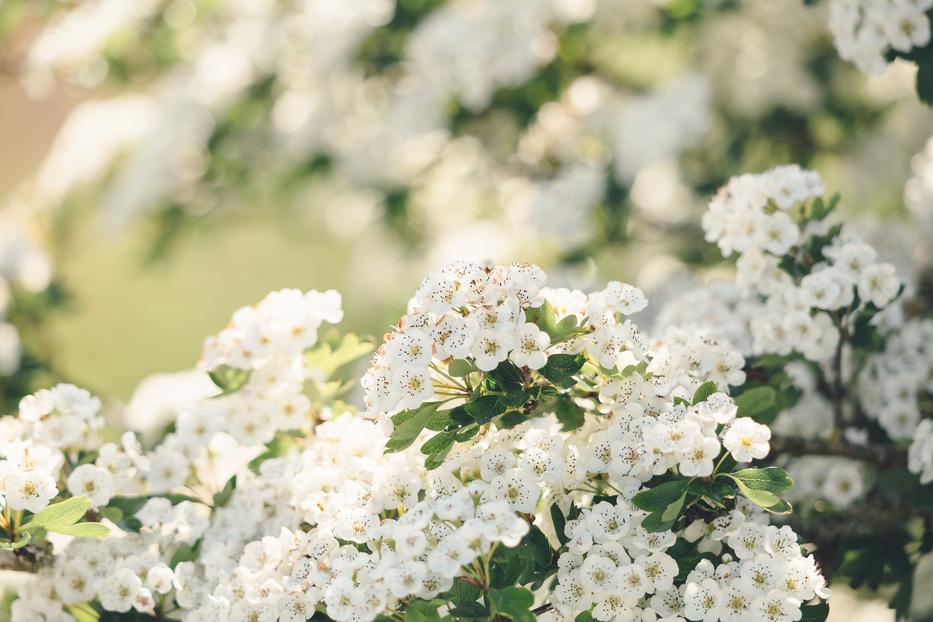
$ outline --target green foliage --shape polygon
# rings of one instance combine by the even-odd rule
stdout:
[[[575,403],[573,399],[567,395],[559,395],[547,406],[552,410],[560,423],[562,431],[567,432],[574,430],[582,426],[585,421],[585,413],[582,407]]]
[[[709,398],[713,394],[717,392],[718,388],[715,382],[707,381],[699,386],[695,392],[692,399],[692,404],[697,404],[702,402]]]
[[[537,371],[544,377],[558,387],[566,389],[574,386],[577,382],[574,375],[578,373],[585,363],[585,357],[580,354],[552,354],[548,359],[546,365]]]
[[[403,411],[393,416],[393,432],[385,447],[386,453],[397,452],[409,447],[416,439],[424,428],[430,418],[440,406],[442,402],[427,402],[416,409]]]
[[[569,315],[558,321],[556,312],[547,300],[539,308],[530,310],[532,315],[527,320],[533,322],[550,337],[552,344],[563,342],[585,333],[587,329],[579,325],[576,316]]]
[[[42,527],[48,531],[55,531],[59,528],[71,526],[82,518],[91,507],[91,503],[86,497],[72,497],[59,502],[51,504],[35,515],[22,528],[32,531]]]
[[[719,477],[726,477],[734,481],[743,495],[756,504],[770,512],[782,514],[790,512],[791,508],[789,504],[781,499],[780,494],[790,489],[793,482],[786,472],[778,467],[767,467],[763,468],[748,468],[732,473],[723,473]]]
[[[825,622],[829,614],[829,606],[826,602],[813,605],[808,605],[806,604],[801,607],[801,617],[799,622]]]
[[[535,616],[530,610],[534,602],[534,597],[532,593],[524,588],[512,586],[501,589],[489,591],[489,599],[492,613],[506,617],[516,622],[534,622]]]
[[[306,367],[321,370],[326,378],[330,377],[340,368],[359,359],[372,351],[375,343],[370,339],[361,340],[357,335],[350,333],[340,336],[333,330],[329,335],[306,353]]]
[[[737,417],[749,417],[761,423],[771,423],[777,414],[776,407],[776,393],[774,389],[768,386],[760,386],[745,391],[739,394],[735,397],[735,401],[738,408],[737,413]]]
[[[647,531],[655,532],[669,530],[677,520],[684,505],[688,488],[692,480],[683,478],[668,481],[648,488],[638,493],[631,499],[634,506],[650,513],[643,521],[642,525]]]
[[[216,386],[221,389],[221,395],[226,395],[234,393],[244,386],[248,381],[251,374],[251,370],[240,369],[226,365],[223,365],[209,372],[209,376]]]
[[[224,506],[232,497],[237,485],[237,476],[233,475],[222,490],[216,493],[213,497],[213,505],[214,509]]]

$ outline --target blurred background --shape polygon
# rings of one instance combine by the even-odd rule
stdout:
[[[204,336],[218,331],[233,311],[280,287],[337,288],[344,294],[347,330],[380,335],[397,316],[422,275],[455,257],[535,261],[551,270],[552,284],[585,286],[611,278],[635,282],[658,297],[723,270],[717,249],[704,243],[698,221],[711,194],[730,176],[791,162],[816,169],[843,198],[842,208],[911,280],[929,262],[933,225],[933,114],[914,95],[914,68],[896,60],[880,78],[870,78],[838,57],[828,26],[827,0],[406,0],[0,0],[0,407],[9,412],[20,396],[49,381],[67,380],[124,401],[144,377],[193,367]],[[878,608],[840,614],[836,619],[883,620]]]
[[[6,409],[35,386],[61,377],[124,400],[147,374],[190,368],[203,338],[223,325],[231,311],[279,287],[336,287],[345,294],[348,328],[381,334],[424,272],[458,256],[536,261],[554,270],[556,282],[583,286],[607,278],[627,279],[651,290],[685,284],[685,269],[718,263],[718,251],[703,242],[697,222],[711,193],[730,176],[793,161],[818,170],[870,235],[884,219],[892,259],[906,267],[928,260],[931,216],[925,148],[933,117],[912,92],[914,68],[896,61],[880,79],[869,78],[837,56],[827,24],[827,6],[788,0],[351,0],[88,0],[80,2],[2,0],[0,4],[0,274],[1,278],[0,370]]]

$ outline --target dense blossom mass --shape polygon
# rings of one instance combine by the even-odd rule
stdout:
[[[109,444],[99,399],[71,385],[59,385],[22,399],[17,417],[4,419],[2,484],[9,548],[28,550],[36,576],[13,604],[14,622],[83,620],[82,616],[130,612],[189,622],[308,620],[317,613],[338,621],[374,620],[384,615],[416,620],[558,617],[599,620],[776,621],[825,620],[826,578],[796,529],[790,502],[842,511],[873,490],[865,469],[881,467],[879,434],[901,453],[893,461],[921,486],[933,479],[933,432],[924,411],[933,365],[933,323],[898,312],[903,283],[870,246],[831,221],[836,201],[824,201],[821,178],[794,166],[732,179],[713,200],[703,224],[709,239],[737,256],[737,282],[689,291],[658,314],[650,333],[634,323],[651,309],[642,290],[616,280],[593,292],[548,287],[546,273],[535,265],[460,261],[428,274],[373,355],[361,382],[365,407],[359,412],[343,400],[345,365],[372,350],[370,343],[322,329],[343,319],[339,293],[281,290],[235,313],[228,327],[205,341],[201,364],[220,392],[179,410],[162,438],[144,447],[132,432]],[[784,455],[795,441],[827,443],[827,454]],[[75,538],[53,552],[44,545],[45,532]]]
[[[837,48],[841,57],[852,62],[861,70],[869,74],[878,75],[884,72],[888,65],[887,52],[892,49],[905,54],[917,48],[923,48],[930,42],[931,34],[930,20],[926,13],[933,7],[931,0],[832,0],[829,4],[830,16],[829,25]]]

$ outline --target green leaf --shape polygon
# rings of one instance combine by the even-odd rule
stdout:
[[[422,405],[417,409],[400,412],[392,417],[394,427],[391,437],[386,443],[385,449],[386,453],[401,451],[411,445],[416,439],[424,428],[427,422],[441,404],[440,402],[430,402]]]
[[[534,602],[534,597],[530,591],[520,587],[512,586],[501,589],[489,591],[489,597],[490,605],[493,613],[505,616],[516,622],[532,622],[536,620],[535,616],[530,610]]]
[[[452,447],[455,441],[455,434],[452,432],[441,432],[433,437],[423,444],[419,451],[428,456],[425,462],[425,468],[430,471],[440,466]]]
[[[809,605],[803,605],[801,608],[801,617],[799,622],[824,622],[827,620],[829,613],[829,605],[826,603],[819,603],[821,604]]]
[[[227,395],[236,392],[248,382],[252,370],[240,369],[226,365],[222,365],[209,372],[209,376],[216,386],[221,389],[223,395]]]
[[[562,395],[555,399],[551,406],[555,415],[562,426],[562,431],[567,432],[574,430],[582,426],[585,421],[585,413],[583,409],[572,400],[569,396]]]
[[[456,618],[477,619],[482,619],[484,620],[489,617],[490,613],[488,609],[485,606],[478,602],[468,602],[457,606],[450,611],[451,615]]]
[[[933,106],[933,53],[929,49],[933,44],[931,44],[922,49],[927,50],[928,54],[918,54],[916,60],[917,64],[916,89],[920,100],[928,106]]]
[[[495,380],[499,390],[508,393],[512,393],[521,392],[524,387],[524,379],[518,368],[510,360],[504,360],[489,375]]]
[[[405,622],[438,622],[442,619],[437,610],[444,603],[438,599],[429,601],[417,600],[411,602],[406,609],[404,615]]]
[[[480,588],[459,578],[457,578],[449,591],[443,596],[445,600],[451,601],[454,605],[459,606],[477,601],[481,594]]]
[[[463,405],[466,411],[478,424],[485,424],[495,417],[505,412],[507,407],[498,396],[490,395],[485,395],[468,401]]]
[[[556,503],[551,505],[550,510],[550,514],[558,540],[563,547],[570,539],[565,534],[566,519]]]
[[[776,393],[773,388],[766,386],[760,386],[748,390],[737,396],[735,400],[738,409],[737,414],[738,417],[750,417],[754,419],[769,410],[776,402]]]
[[[192,545],[184,543],[179,546],[174,553],[170,561],[169,566],[174,570],[179,563],[187,561],[193,561],[197,559],[200,540],[199,540]]]
[[[650,512],[664,512],[671,504],[675,503],[683,496],[692,480],[683,478],[669,481],[641,491],[632,498],[632,502],[635,507]]]
[[[776,513],[783,513],[790,510],[790,505],[780,499],[780,494],[788,490],[793,482],[786,472],[778,467],[744,469],[734,473],[727,473],[721,474],[736,482],[742,494],[759,506],[768,509],[772,509]]]
[[[455,377],[462,377],[474,372],[479,371],[472,362],[462,359],[453,359],[448,365],[448,374]]]
[[[490,586],[494,588],[504,588],[525,583],[531,580],[534,572],[534,565],[532,557],[532,552],[528,547],[522,546],[511,548],[501,547],[496,550],[490,566]]]
[[[431,455],[449,448],[453,445],[455,438],[454,432],[441,432],[430,439],[423,444],[420,449],[421,453],[425,455]]]
[[[697,404],[702,402],[709,398],[713,394],[717,392],[718,388],[715,382],[707,381],[699,386],[693,395],[692,404]]]
[[[87,522],[69,525],[51,525],[46,527],[47,530],[64,535],[80,538],[102,539],[111,533],[111,530],[105,525],[98,523]]]
[[[82,518],[91,506],[91,501],[84,497],[73,497],[48,506],[37,514],[23,527],[30,530],[42,527],[50,531],[58,531],[57,527],[66,527],[72,525]]]
[[[237,478],[235,475],[230,478],[222,490],[217,493],[213,496],[213,507],[216,508],[224,506],[229,501],[233,494],[237,484]]]
[[[585,362],[585,356],[578,354],[554,354],[549,357],[545,366],[538,370],[541,375],[556,385],[562,388],[570,388],[576,384],[575,374],[579,372]]]
[[[73,617],[76,622],[99,622],[100,616],[97,611],[89,607],[74,605],[65,605],[65,610]]]
[[[558,321],[556,312],[549,302],[545,301],[537,311],[537,316],[534,321],[542,331],[546,332],[549,336],[552,344],[554,344],[562,342],[584,333],[586,329],[579,326],[575,315],[569,315]]]
[[[322,342],[308,352],[305,360],[307,368],[319,369],[323,371],[325,378],[329,377],[338,369],[364,356],[373,350],[374,344],[368,340],[361,340],[356,334],[350,333],[343,336],[339,343],[335,346],[326,342]]]
[[[668,531],[677,520],[685,502],[687,492],[692,480],[688,479],[680,479],[663,483],[649,489],[640,492],[632,498],[633,505],[650,513],[642,522],[642,526],[650,532]]]

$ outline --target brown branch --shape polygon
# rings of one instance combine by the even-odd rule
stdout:
[[[814,455],[846,457],[871,464],[881,469],[906,468],[907,462],[907,453],[904,449],[896,447],[867,446],[851,444],[843,440],[827,440],[784,437],[776,437],[771,439],[771,450],[773,454],[781,454],[797,456],[803,456]]]
[[[531,610],[531,614],[532,613],[536,616],[549,612],[554,608],[550,603],[548,603]]]

